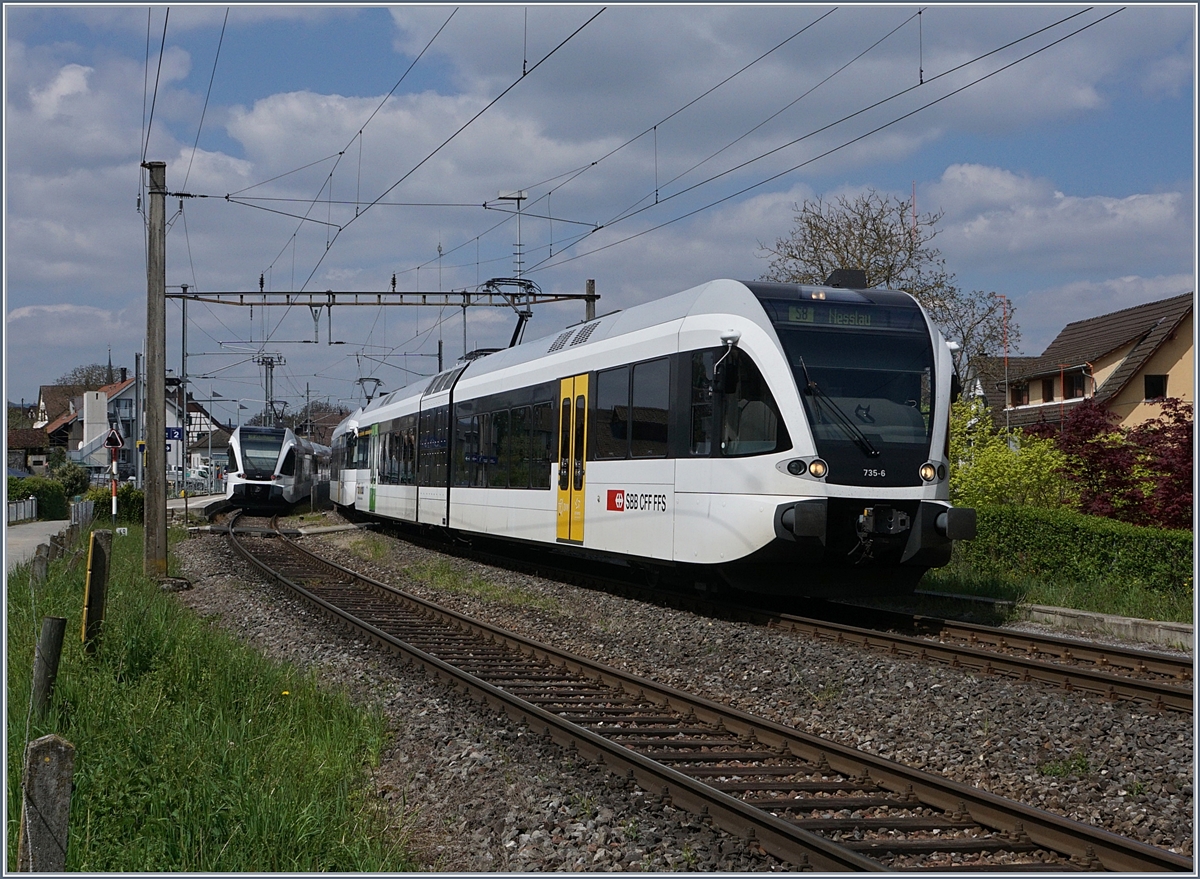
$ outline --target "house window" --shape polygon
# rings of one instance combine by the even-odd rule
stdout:
[[[1074,373],[1065,376],[1065,397],[1068,399],[1075,399],[1085,397],[1085,376],[1081,373]]]
[[[1021,383],[1010,386],[1010,405],[1015,406],[1028,405],[1029,401],[1029,387],[1028,383]]]
[[[1042,402],[1051,402],[1055,400],[1054,391],[1054,382],[1053,378],[1047,378],[1042,380]]]
[[[1156,375],[1146,374],[1144,378],[1145,400],[1151,400],[1165,398],[1167,395],[1167,375]]]

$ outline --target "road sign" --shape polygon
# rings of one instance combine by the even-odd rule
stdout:
[[[123,448],[124,444],[122,437],[116,429],[111,428],[103,444],[105,448],[114,449],[119,449]]]
[[[165,438],[168,440],[183,440],[183,427],[168,427],[165,428]]]
[[[136,440],[136,446],[137,450],[144,453],[146,446],[146,442],[143,440]]]

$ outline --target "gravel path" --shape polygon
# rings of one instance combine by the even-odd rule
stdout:
[[[370,576],[504,628],[797,728],[1189,856],[1193,846],[1193,718],[967,673],[666,609],[445,556],[368,532],[343,532],[304,539],[309,547]],[[371,645],[351,640],[250,572],[218,536],[190,539],[178,551],[193,588],[178,594],[183,602],[266,651],[318,671],[322,678],[386,712],[396,735],[374,779],[379,793],[405,811],[413,845],[428,869],[455,871],[606,870],[739,871],[780,869],[782,865],[761,850],[623,785],[556,746],[398,663]],[[284,638],[267,637],[280,624]]]

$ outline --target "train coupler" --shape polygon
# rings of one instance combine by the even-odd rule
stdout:
[[[857,520],[856,529],[861,539],[874,535],[896,535],[909,530],[911,526],[911,517],[903,511],[890,506],[882,505],[865,508]]]

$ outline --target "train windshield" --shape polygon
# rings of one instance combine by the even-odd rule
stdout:
[[[917,305],[825,302],[779,302],[770,312],[789,362],[820,454],[856,448],[863,459],[877,458],[886,452],[902,450],[927,454],[931,435],[934,363],[930,333]]]
[[[268,476],[273,474],[280,455],[285,434],[282,430],[247,431],[243,429],[241,436],[242,463],[247,476],[262,474]]]

